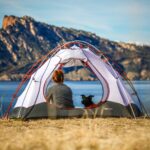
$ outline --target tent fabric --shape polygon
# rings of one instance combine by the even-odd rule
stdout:
[[[130,113],[127,115],[120,113],[119,109],[122,108],[128,112],[126,108],[130,105],[134,105],[138,111],[140,113],[140,109],[136,103],[132,100],[132,96],[130,94],[127,90],[121,77],[117,71],[115,71],[115,70],[109,62],[105,62],[102,58],[91,50],[90,46],[85,48],[86,47],[80,47],[76,45],[74,45],[68,48],[63,48],[63,47],[58,51],[43,64],[37,71],[33,73],[25,89],[22,93],[18,98],[16,103],[11,114],[12,117],[19,118],[25,117],[27,118],[32,115],[34,111],[36,107],[44,104],[43,111],[41,108],[43,107],[40,107],[40,112],[44,112],[45,110],[49,111],[50,110],[44,109],[44,107],[48,108],[50,104],[48,104],[44,95],[44,94],[49,83],[51,79],[53,72],[61,66],[66,64],[69,66],[73,66],[73,61],[76,61],[76,63],[81,64],[81,62],[85,63],[92,71],[102,83],[103,91],[104,92],[102,98],[99,103],[109,103],[113,103],[112,107],[116,108],[115,111],[116,113],[118,108],[118,116],[129,116]],[[36,117],[41,117],[39,112],[37,110],[36,112],[37,113],[32,116]],[[98,105],[98,109],[103,108],[104,104],[101,104],[101,106]],[[75,112],[79,110],[75,108],[75,110],[69,110],[67,111],[71,111]],[[48,117],[50,114],[46,113],[44,114]],[[115,107],[115,106],[119,106],[118,105],[123,107]],[[84,112],[84,109],[82,109],[81,112]],[[24,115],[26,113],[29,115]],[[76,113],[73,115],[76,116]],[[81,113],[82,115],[85,113]],[[111,114],[107,116],[111,116]],[[100,114],[97,116],[101,116]],[[124,113],[125,111],[122,110]]]
[[[10,117],[13,118],[21,118],[25,119],[36,118],[50,118],[54,119],[61,118],[70,118],[75,117],[79,118],[84,117],[88,117],[92,118],[99,117],[127,117],[131,118],[134,117],[130,106],[128,106],[124,107],[124,106],[118,103],[108,101],[96,108],[86,109],[81,108],[71,109],[61,109],[57,108],[52,105],[48,105],[47,103],[40,103],[36,105],[33,106],[35,107],[30,107],[26,108],[22,107],[21,110],[21,116],[18,115],[19,110],[20,112],[20,107],[18,107],[14,108],[13,112]],[[139,110],[135,104],[131,104],[134,111],[136,117],[142,115],[140,110]]]

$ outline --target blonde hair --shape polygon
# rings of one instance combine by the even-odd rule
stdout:
[[[52,77],[53,81],[57,83],[63,83],[64,81],[64,75],[63,71],[59,69],[60,70],[55,70]]]

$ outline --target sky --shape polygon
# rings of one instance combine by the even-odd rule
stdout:
[[[36,20],[60,27],[64,26],[65,27],[78,29],[88,31],[94,33],[99,36],[108,39],[115,41],[129,42],[130,43],[146,44],[150,45],[150,0],[0,0],[0,26],[2,26],[2,22],[4,15],[14,15],[20,17],[27,15],[32,17]]]

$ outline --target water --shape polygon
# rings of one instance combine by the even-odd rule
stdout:
[[[82,98],[81,95],[83,95],[83,94],[87,96],[92,95],[94,96],[92,100],[93,100],[94,103],[98,103],[101,99],[102,98],[103,90],[100,82],[98,81],[84,81],[80,82],[82,81],[78,81],[70,82],[72,81],[68,81],[64,83],[67,84],[70,88],[71,86],[72,92],[73,90],[73,95],[74,105],[77,107],[84,107],[84,106],[81,102]]]
[[[83,107],[83,105],[81,103],[81,96],[82,94],[87,95],[94,95],[93,101],[96,103],[101,99],[103,93],[102,88],[102,87],[99,83],[99,81],[78,81],[68,81],[64,83],[67,84],[72,89],[73,93],[73,97],[75,106],[78,107]],[[2,115],[6,110],[13,94],[15,91],[19,83],[20,82],[11,82],[7,81],[9,82],[0,82],[0,115]],[[140,98],[149,114],[150,114],[150,81],[134,81],[133,84]],[[15,103],[14,101],[13,106]],[[23,89],[25,87],[24,85]]]

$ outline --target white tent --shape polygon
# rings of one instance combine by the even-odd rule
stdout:
[[[100,54],[98,50],[93,46],[85,42],[78,41],[74,41],[61,46],[58,46],[51,54],[46,56],[46,61],[37,67],[37,70],[32,74],[30,79],[25,89],[22,94],[18,97],[17,101],[10,116],[14,118],[29,118],[50,117],[54,118],[65,117],[81,117],[86,114],[89,116],[116,116],[135,117],[141,115],[141,110],[138,103],[137,105],[133,100],[131,95],[128,91],[120,75],[105,58],[101,57],[104,54]],[[96,108],[84,109],[85,108],[63,109],[55,108],[48,103],[44,95],[48,85],[51,79],[53,72],[64,65],[72,65],[71,60],[77,61],[83,64],[87,67],[88,66],[101,82],[103,89],[103,95],[99,103]]]

